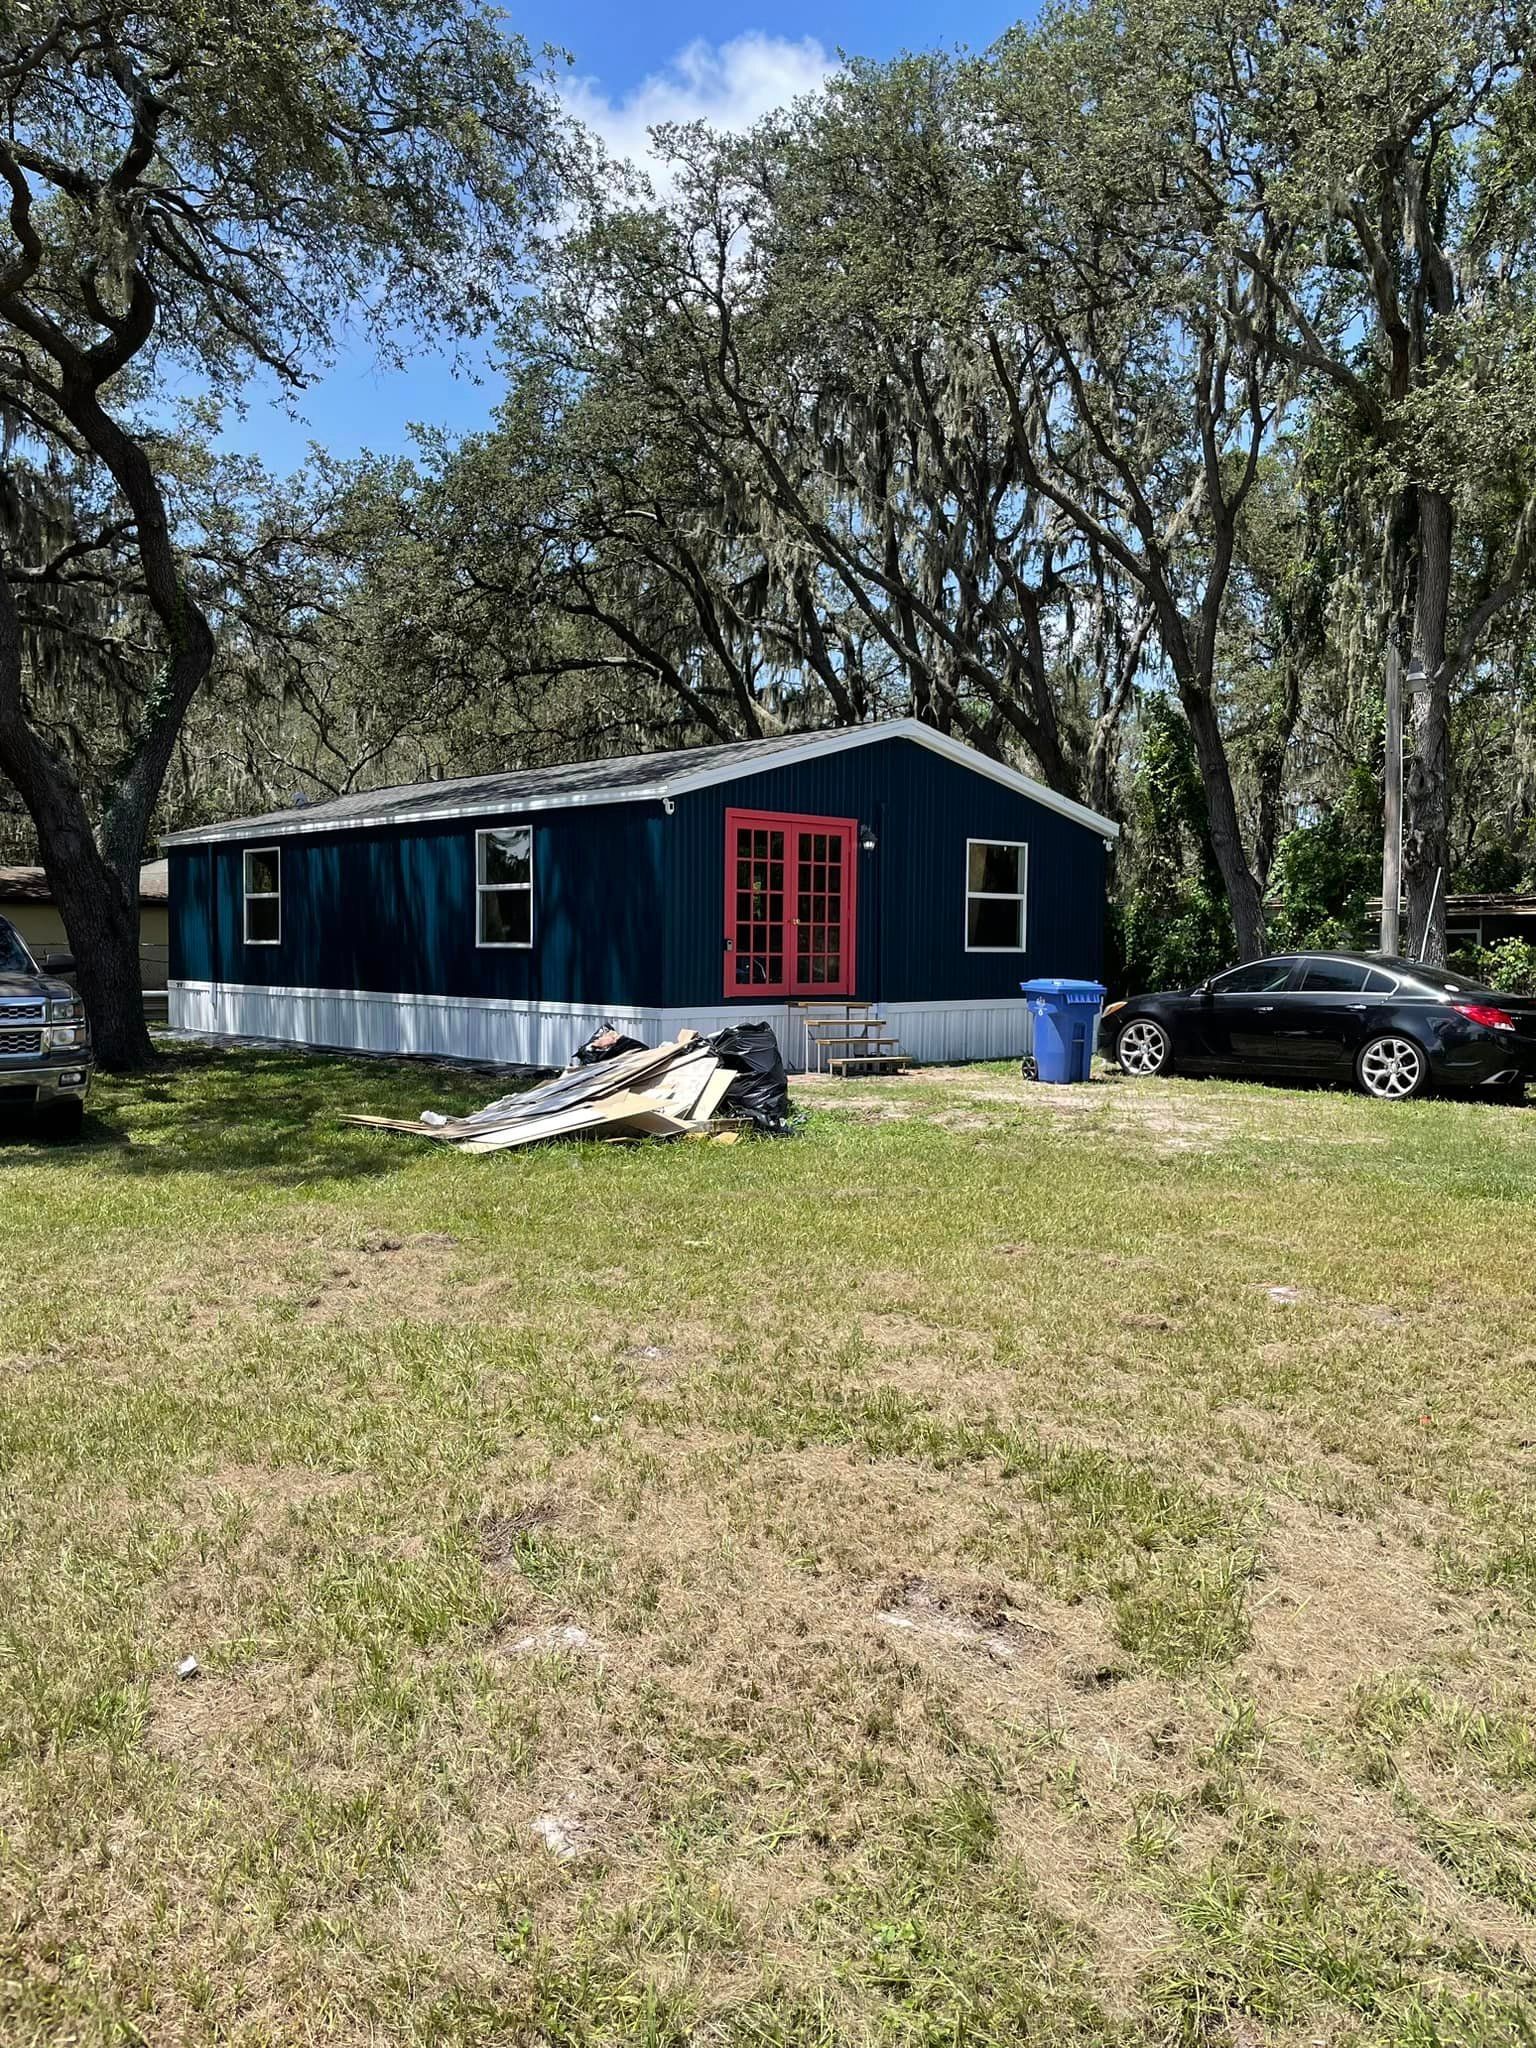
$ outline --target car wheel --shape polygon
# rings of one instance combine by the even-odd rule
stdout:
[[[1426,1087],[1429,1073],[1427,1056],[1413,1040],[1399,1034],[1385,1034],[1372,1039],[1362,1048],[1356,1063],[1357,1082],[1363,1091],[1378,1100],[1403,1101],[1421,1094]]]
[[[50,1105],[42,1114],[42,1126],[48,1137],[68,1142],[76,1140],[82,1135],[85,1105],[80,1098],[64,1098]]]
[[[1117,1062],[1126,1074],[1139,1078],[1151,1078],[1167,1073],[1171,1064],[1171,1042],[1167,1031],[1152,1018],[1136,1018],[1123,1026],[1116,1039],[1115,1054]]]

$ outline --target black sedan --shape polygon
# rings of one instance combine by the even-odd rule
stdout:
[[[1432,1085],[1519,1095],[1536,1076],[1536,1000],[1488,992],[1449,972],[1389,955],[1287,954],[1250,962],[1186,991],[1147,994],[1111,1004],[1104,1011],[1100,1042],[1129,1076],[1155,1076],[1173,1070],[1350,1081],[1379,1100],[1407,1100]]]

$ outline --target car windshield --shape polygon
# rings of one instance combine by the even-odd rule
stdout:
[[[13,927],[0,918],[0,975],[33,975],[37,971],[31,958]]]

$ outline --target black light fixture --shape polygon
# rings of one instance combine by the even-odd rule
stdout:
[[[859,829],[859,843],[862,852],[870,854],[876,850],[878,843],[877,835],[873,826],[868,824],[860,824]]]

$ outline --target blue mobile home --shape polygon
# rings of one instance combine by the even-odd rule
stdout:
[[[270,1037],[302,1044],[557,1065],[605,1018],[648,1040],[760,1016],[772,1024],[792,1067],[806,1061],[805,1017],[851,1002],[873,1003],[914,1060],[1002,1057],[1027,1050],[1028,1021],[1018,982],[1035,975],[1100,975],[1110,821],[913,719],[883,724],[375,791],[170,836],[171,1024],[205,1033]]]

